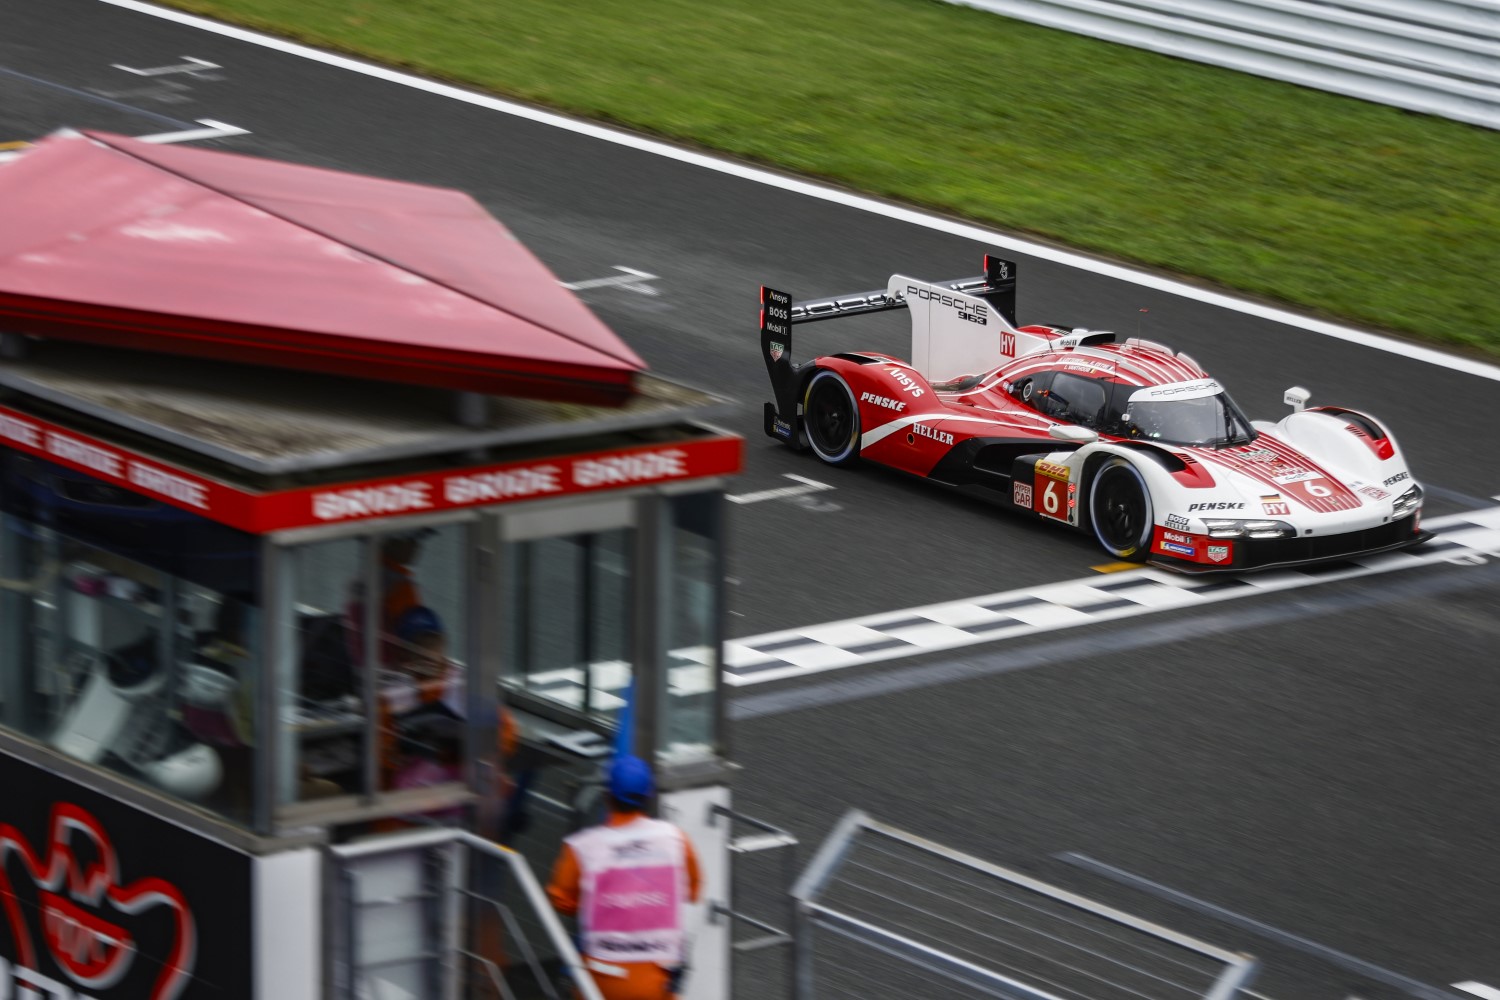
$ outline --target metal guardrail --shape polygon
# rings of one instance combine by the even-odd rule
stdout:
[[[851,809],[829,835],[794,887],[794,1000],[813,1000],[818,996],[862,997],[867,995],[990,996],[1018,1000],[1158,1000],[1194,997],[1204,1000],[1231,1000],[1247,988],[1260,966],[1255,957],[1223,949],[1067,891],[920,838]],[[843,954],[819,954],[834,944],[846,946]]]
[[[328,848],[332,864],[328,927],[331,933],[328,977],[332,996],[344,1000],[395,997],[430,1000],[482,997],[515,1000],[519,991],[508,983],[506,966],[530,974],[531,994],[557,1000],[576,991],[580,1000],[602,1000],[599,990],[525,859],[518,853],[456,828],[426,828]],[[523,912],[570,985],[559,988],[522,924]],[[478,861],[497,866],[491,874],[483,873]]]
[[[709,914],[712,921],[727,920],[731,923],[732,951],[738,955],[791,946],[795,943],[790,928],[795,919],[795,907],[789,893],[795,873],[796,853],[800,841],[792,834],[782,828],[715,804],[711,809],[710,826],[722,821],[729,823],[731,834],[737,826],[748,826],[756,833],[731,837],[729,844],[729,905],[714,903]],[[780,856],[780,879],[766,879],[764,871],[759,873],[762,889],[769,883],[775,887],[773,891],[761,895],[772,895],[788,908],[789,919],[785,927],[778,926],[766,918],[752,915],[741,910],[742,887],[748,872],[742,871],[744,863],[748,856],[764,855],[770,851]],[[733,936],[737,925],[749,926],[760,933],[751,937]],[[789,961],[786,965],[789,975],[793,966]]]
[[[1500,129],[1500,0],[947,0],[1032,23],[1494,129]]]

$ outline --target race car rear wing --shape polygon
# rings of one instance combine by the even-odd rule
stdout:
[[[792,360],[792,325],[827,319],[909,308],[911,298],[917,297],[932,303],[938,297],[953,310],[953,318],[983,327],[993,315],[999,336],[1015,335],[1016,263],[986,254],[983,275],[930,282],[893,276],[886,289],[815,299],[796,304],[790,294],[761,286],[760,335],[762,353],[776,398],[767,408],[767,432],[796,443],[799,436],[796,424],[797,400],[801,381]],[[930,346],[928,315],[925,311],[919,316],[913,313],[913,363],[931,378],[926,359],[942,353]],[[945,291],[959,293],[952,297],[940,294]],[[959,349],[960,356],[974,351]]]

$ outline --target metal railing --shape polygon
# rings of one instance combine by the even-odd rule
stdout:
[[[597,987],[525,859],[516,852],[459,829],[429,828],[331,847],[331,889],[327,925],[332,938],[328,974],[329,996],[342,1000],[405,997],[439,1000],[488,997],[515,1000],[521,996],[560,1000],[577,995],[586,1000],[602,1000]]]
[[[796,912],[794,928],[795,1000],[829,996],[993,996],[1016,1000],[1153,1000],[1171,998],[1229,1000],[1248,987],[1259,966],[1255,958],[1223,949],[1053,886],[931,842],[851,810],[832,831],[793,889]]]
[[[1500,128],[1500,2],[1493,0],[1095,0],[947,0],[1032,23],[1490,128]]]
[[[731,835],[737,826],[750,827],[755,833],[731,837],[729,843],[729,905],[713,904],[709,918],[714,921],[727,920],[733,925],[731,947],[736,956],[793,946],[794,941],[791,931],[795,910],[789,891],[796,874],[796,852],[800,842],[794,835],[782,828],[745,815],[723,806],[714,805],[711,810],[711,825],[723,821],[731,824]],[[763,871],[757,872],[758,899],[747,902],[745,861],[753,857],[763,857],[769,854],[779,857],[779,871],[774,877]],[[754,902],[766,903],[773,901],[777,909],[785,908],[785,926],[777,926],[772,917],[745,912]],[[758,933],[743,937],[733,934],[742,925]],[[788,961],[786,967],[789,975],[793,965]]]

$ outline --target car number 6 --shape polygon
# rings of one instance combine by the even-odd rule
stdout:
[[[1056,480],[1049,480],[1042,494],[1042,504],[1046,513],[1053,516],[1058,516],[1061,504],[1059,495],[1060,483]]]

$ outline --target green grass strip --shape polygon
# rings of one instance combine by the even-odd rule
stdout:
[[[567,111],[721,151],[1003,229],[1202,279],[1318,314],[1500,356],[1500,133],[1131,49],[929,0],[170,0],[173,5]]]

